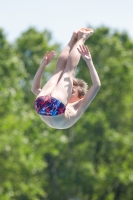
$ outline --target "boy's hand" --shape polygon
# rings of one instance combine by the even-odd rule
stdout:
[[[53,50],[49,52],[47,51],[43,58],[41,62],[41,64],[45,65],[49,64],[54,57],[55,56],[55,52]]]
[[[81,55],[83,59],[87,62],[87,61],[91,61],[92,60],[91,55],[87,46],[83,45],[79,45],[79,49],[78,47],[77,49]]]

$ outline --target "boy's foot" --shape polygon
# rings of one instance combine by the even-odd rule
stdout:
[[[68,46],[70,47],[70,51],[76,43],[78,39],[78,30],[77,30],[75,31],[74,31],[68,44]]]
[[[75,30],[73,33],[69,43],[69,47],[70,45],[72,49],[73,45],[74,46],[78,39],[78,30]]]
[[[73,33],[72,38],[75,40],[79,39],[78,38],[78,31],[80,30],[75,30]]]
[[[90,28],[86,29],[88,28],[81,28],[78,32],[78,39],[84,38],[85,41],[92,35],[94,31]]]

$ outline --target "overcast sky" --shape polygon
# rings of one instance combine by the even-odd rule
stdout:
[[[36,27],[40,31],[47,29],[52,32],[54,41],[61,43],[64,47],[68,41],[71,36],[72,32],[77,29],[82,27],[86,27],[89,25],[93,27],[97,27],[102,25],[107,26],[113,29],[116,29],[122,31],[126,31],[133,40],[133,0],[90,0],[43,0],[0,0],[0,28],[3,28],[6,34],[9,41],[12,42],[18,37],[19,37],[21,33],[25,31],[30,27]]]

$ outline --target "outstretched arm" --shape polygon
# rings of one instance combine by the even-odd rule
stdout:
[[[47,51],[42,60],[39,68],[35,75],[35,77],[34,77],[32,85],[31,90],[36,96],[41,92],[41,78],[44,70],[46,66],[50,63],[53,58],[55,54],[54,51],[50,51],[50,52]]]
[[[87,46],[81,45],[83,46],[79,46],[78,50],[82,57],[85,61],[89,69],[92,82],[92,85],[85,96],[84,97],[81,103],[81,108],[82,106],[83,110],[86,110],[87,109],[89,105],[96,95],[101,85],[99,77],[95,68],[92,60],[91,55]]]

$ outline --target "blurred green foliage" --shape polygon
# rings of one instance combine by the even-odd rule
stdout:
[[[61,49],[60,44],[52,43],[52,35],[47,29],[43,32],[38,32],[35,28],[31,28],[26,31],[11,45],[7,40],[4,31],[0,28],[0,128],[0,199],[3,200],[126,200],[133,200],[133,114],[132,110],[133,106],[133,42],[126,33],[111,30],[107,27],[99,27],[94,30],[94,34],[86,43],[91,52],[94,64],[100,77],[102,86],[97,96],[86,111],[81,119],[71,128],[64,130],[56,130],[49,127],[41,120],[34,110],[33,106],[35,97],[30,91],[32,81],[35,73],[45,52],[53,48],[58,56]],[[89,71],[84,61],[81,58],[76,75],[91,84]],[[54,70],[56,57],[45,71],[43,78],[43,85],[48,79]]]

